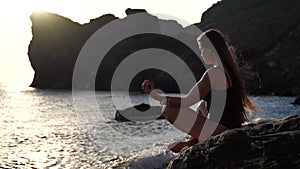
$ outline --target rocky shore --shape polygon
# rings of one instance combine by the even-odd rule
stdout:
[[[300,163],[299,159],[300,155],[300,145],[298,144],[300,141],[300,115],[294,115],[283,118],[272,119],[274,118],[256,120],[245,123],[241,128],[234,129],[226,131],[216,136],[211,137],[208,141],[199,143],[192,147],[183,149],[179,154],[172,157],[167,168],[170,169],[222,169],[253,169],[273,169],[300,168]],[[122,110],[118,110],[116,113],[115,120],[122,122],[138,119],[149,120],[149,117],[153,119],[152,115],[159,115],[161,107],[151,107],[147,104],[141,104]],[[150,116],[145,116],[142,112],[149,111]],[[135,164],[137,161],[132,161],[131,165]],[[133,113],[138,109],[138,114]]]
[[[299,159],[300,155],[300,115],[295,115],[280,119],[267,119],[249,123],[243,126],[242,128],[229,130],[211,138],[206,143],[200,143],[190,148],[185,149],[173,160],[168,164],[168,169],[224,169],[228,168],[233,169],[292,169],[300,168],[300,163]]]

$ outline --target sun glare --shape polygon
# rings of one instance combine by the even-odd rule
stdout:
[[[122,1],[116,0],[90,0],[88,1],[80,0],[11,0],[1,4],[0,9],[0,35],[1,39],[0,52],[0,81],[7,81],[7,79],[27,79],[27,81],[31,81],[34,73],[30,65],[27,54],[28,50],[28,46],[32,38],[30,15],[35,11],[45,11],[59,14],[81,24],[87,23],[92,19],[96,18],[104,14],[110,13],[120,18],[126,17],[125,10],[128,8],[136,8],[145,9],[151,14],[169,17],[164,19],[173,19],[177,18],[190,24],[195,23],[200,21],[201,15],[202,12],[218,0],[195,1],[193,0],[180,1],[168,0],[161,1],[157,0],[150,1],[144,0],[126,0]]]

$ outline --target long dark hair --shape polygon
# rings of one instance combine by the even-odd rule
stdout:
[[[197,39],[198,43],[200,43],[202,48],[208,45],[209,41],[213,46],[217,52],[220,58],[224,68],[226,68],[228,72],[231,79],[232,85],[234,92],[238,97],[237,96],[234,100],[236,107],[238,113],[237,116],[239,120],[244,122],[249,120],[248,119],[245,113],[245,107],[251,114],[254,113],[259,113],[258,109],[255,106],[249,98],[248,96],[243,82],[239,71],[238,66],[236,59],[235,48],[234,50],[233,46],[229,45],[228,40],[226,40],[224,35],[219,31],[214,29],[209,29],[201,34]]]

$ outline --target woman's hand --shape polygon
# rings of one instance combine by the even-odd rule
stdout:
[[[141,86],[143,91],[148,94],[150,94],[155,88],[155,84],[149,80],[145,80],[142,84],[142,86]]]
[[[155,84],[149,80],[145,80],[142,84],[142,86],[141,87],[144,92],[148,94],[154,99],[158,101],[162,101],[163,97],[157,93],[156,89],[155,88]]]

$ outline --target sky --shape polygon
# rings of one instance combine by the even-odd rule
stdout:
[[[92,19],[96,18],[104,14],[110,13],[120,18],[126,17],[125,10],[128,8],[134,8],[145,9],[150,13],[167,15],[181,19],[190,24],[200,22],[202,14],[206,10],[220,0],[4,0],[0,2],[0,82],[14,82],[29,86],[34,76],[34,72],[30,65],[27,53],[28,51],[28,46],[32,37],[30,16],[33,11],[46,11],[58,14],[69,18],[74,21],[82,24],[87,23]]]

